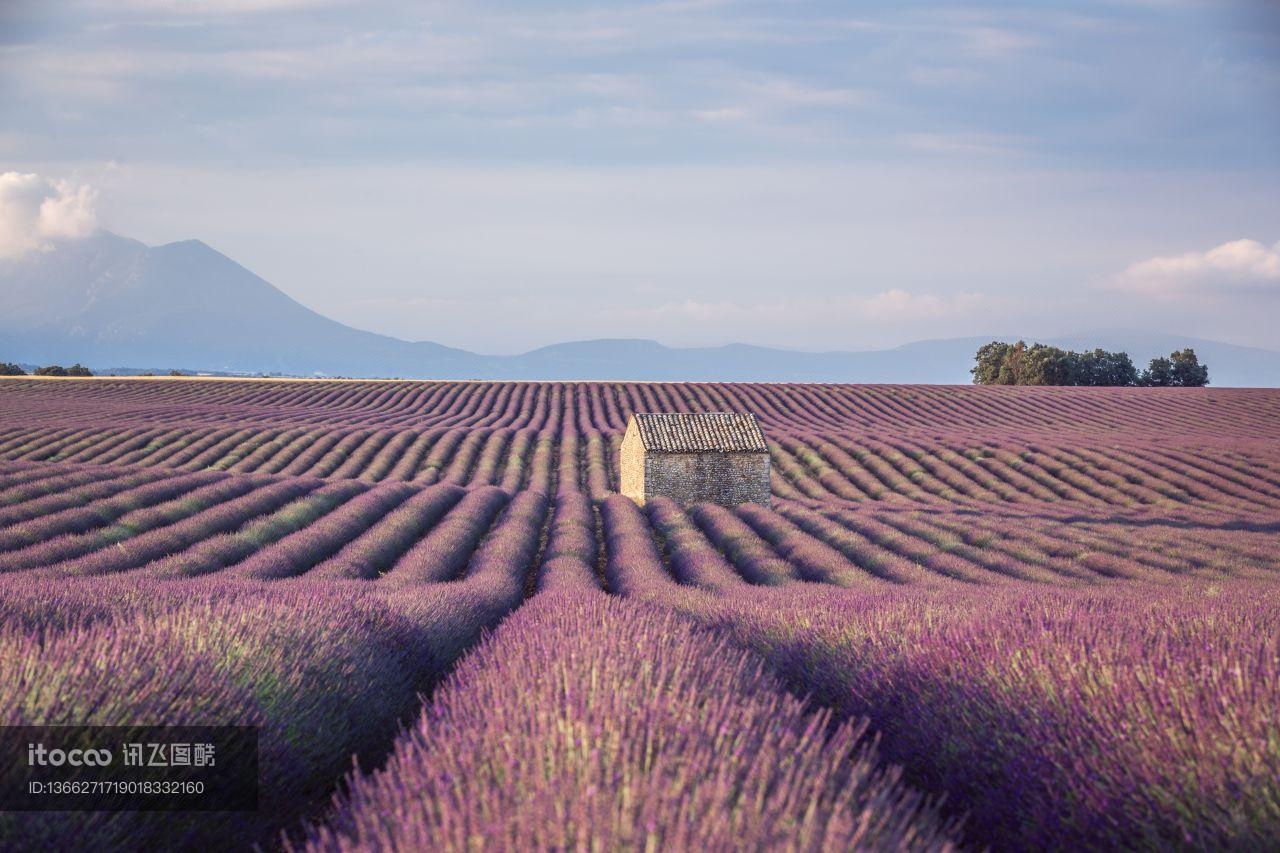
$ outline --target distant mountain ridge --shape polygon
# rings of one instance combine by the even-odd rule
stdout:
[[[36,362],[73,361],[96,365],[157,365],[221,370],[311,373],[402,372],[419,364],[429,364],[434,371],[457,373],[473,369],[474,354],[431,343],[408,344],[397,339],[353,329],[312,311],[235,262],[196,240],[151,247],[104,231],[88,239],[66,243],[51,252],[30,254],[18,260],[0,263],[0,291],[9,309],[0,318],[0,345],[10,356]]]
[[[1000,336],[979,336],[917,342],[886,350],[811,353],[740,344],[700,348],[671,348],[650,340],[602,339],[556,344],[513,356],[487,356],[428,342],[410,342],[346,326],[303,306],[263,279],[199,241],[190,240],[154,247],[104,231],[86,239],[64,243],[53,250],[0,262],[0,359],[44,364],[77,362],[96,367],[119,367],[418,378],[535,379],[568,380],[607,379],[710,381],[772,381],[966,383],[976,347]],[[1151,357],[1190,345],[1210,367],[1213,385],[1280,386],[1280,353],[1173,335],[1112,331],[1042,341],[1069,348],[1126,350],[1141,368]]]

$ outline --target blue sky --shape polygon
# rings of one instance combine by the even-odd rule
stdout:
[[[0,171],[41,177],[0,183],[0,251],[40,251],[25,213],[37,187],[85,220],[153,244],[198,236],[315,309],[362,328],[500,353],[563,340],[610,336],[651,337],[679,346],[743,341],[808,349],[881,347],[929,337],[1013,333],[1044,336],[1115,327],[1170,331],[1280,349],[1280,14],[1266,1],[1010,3],[352,3],[330,0],[83,0],[0,3]]]

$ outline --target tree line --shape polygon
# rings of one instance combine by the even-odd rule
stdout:
[[[976,364],[971,370],[974,384],[996,385],[1202,387],[1209,384],[1208,367],[1200,363],[1194,349],[1188,348],[1152,360],[1145,370],[1139,371],[1126,352],[1110,352],[1099,348],[1080,353],[1038,343],[1028,346],[1022,339],[1014,343],[994,341],[979,348],[975,356]]]
[[[30,374],[19,364],[8,362],[0,362],[0,377],[7,376],[25,376],[29,375],[42,376],[73,377],[91,377],[96,375],[89,369],[78,363],[66,368],[57,364],[34,368]],[[132,375],[148,377],[159,375],[151,371],[132,372],[122,373],[107,372],[107,376]],[[172,377],[184,377],[192,374],[178,369],[169,369],[166,375]],[[263,378],[269,374],[263,373]]]
[[[31,375],[42,376],[87,377],[95,375],[87,368],[77,363],[69,367],[64,367],[60,365],[51,365],[35,368]],[[0,376],[25,376],[29,374],[17,363],[0,362]]]

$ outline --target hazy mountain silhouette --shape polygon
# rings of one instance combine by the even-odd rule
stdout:
[[[922,341],[887,350],[811,353],[738,344],[706,348],[671,348],[649,340],[607,339],[562,343],[514,356],[485,356],[429,342],[411,342],[352,328],[306,308],[258,276],[197,240],[152,247],[104,231],[92,237],[0,263],[0,359],[38,364],[79,362],[99,368],[120,367],[422,378],[609,379],[966,383],[975,349],[998,335]],[[1173,335],[1121,330],[1076,335],[1044,342],[1077,349],[1096,347],[1127,351],[1140,367],[1155,355],[1191,345],[1210,367],[1213,385],[1280,385],[1280,353]]]
[[[0,317],[0,346],[8,358],[41,363],[78,361],[99,366],[168,366],[231,371],[273,371],[304,374],[469,375],[483,360],[469,353],[431,343],[411,343],[345,326],[310,310],[248,270],[199,241],[191,240],[154,247],[101,231],[93,237],[0,264],[0,291],[8,309]]]

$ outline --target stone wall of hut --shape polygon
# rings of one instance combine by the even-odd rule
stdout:
[[[646,497],[663,494],[684,507],[699,502],[710,502],[725,506],[735,506],[746,503],[768,505],[770,501],[769,476],[770,459],[767,454],[755,452],[704,452],[700,453],[648,453],[644,467]]]
[[[643,505],[651,496],[665,496],[683,506],[709,501],[726,507],[747,503],[770,505],[770,460],[767,453],[751,452],[647,453],[642,448],[627,448],[625,442],[622,451],[622,493]]]
[[[620,464],[619,485],[620,492],[640,505],[645,503],[645,449],[638,429],[633,426],[625,433],[619,449],[619,460]]]

